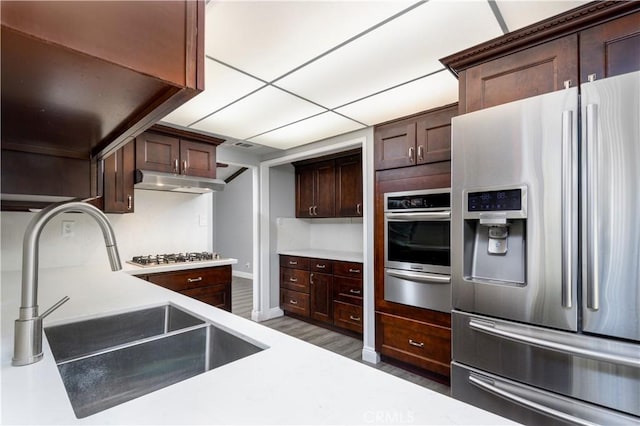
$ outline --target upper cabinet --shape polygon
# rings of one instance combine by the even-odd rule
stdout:
[[[352,151],[294,163],[296,184],[296,217],[301,218],[354,217],[362,217],[362,187],[362,163],[361,150]]]
[[[194,133],[160,125],[156,125],[136,138],[136,169],[148,170],[208,178],[216,178],[216,146],[222,143],[222,139]]]
[[[122,2],[92,2],[2,1],[0,7],[2,48],[1,52],[2,116],[2,193],[46,196],[87,197],[99,194],[98,182],[93,178],[97,162],[115,152],[154,123],[204,89],[204,1],[178,1]]]
[[[106,213],[134,213],[134,178],[135,156],[135,149],[134,142],[130,142],[104,160],[104,170],[103,174],[104,178],[103,209]]]
[[[599,79],[640,69],[640,2],[592,2],[567,12],[441,59],[459,78],[459,95],[460,113],[466,113],[521,99],[562,89],[566,86],[575,86],[588,80],[590,75]]]
[[[422,113],[390,122],[381,124],[375,127],[374,140],[375,170],[381,170],[418,165],[451,160],[451,120],[458,112],[458,104],[452,104]]]

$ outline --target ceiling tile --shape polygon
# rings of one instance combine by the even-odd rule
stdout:
[[[205,90],[163,118],[163,121],[182,126],[187,126],[197,120],[217,110],[264,85],[261,81],[257,80],[209,59],[205,59]]]
[[[509,0],[496,0],[496,3],[501,13],[509,31],[513,31],[569,10],[580,6],[591,1],[575,1],[563,0],[557,1],[521,0],[517,1]]]
[[[456,102],[458,101],[458,81],[450,72],[445,70],[393,89],[337,109],[336,111],[366,124],[373,125],[386,121]]]
[[[208,3],[206,17],[206,53],[213,57],[262,79],[270,81],[284,74],[411,5],[414,1],[228,1],[214,1]]]
[[[250,139],[249,141],[275,148],[282,149],[286,149],[356,130],[365,127],[357,123],[332,112],[327,112],[296,123]]]
[[[432,0],[409,12],[280,80],[276,84],[332,109],[371,94],[441,69],[440,58],[500,35],[500,28],[487,2],[467,1],[440,1]]]
[[[239,139],[244,139],[325,111],[325,109],[275,88],[268,86],[207,118],[195,124],[191,128],[217,134],[226,135]]]

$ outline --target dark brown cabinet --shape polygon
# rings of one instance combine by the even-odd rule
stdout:
[[[458,104],[452,104],[415,115],[375,126],[374,141],[375,170],[382,170],[427,164],[442,161],[449,161],[451,157],[451,118],[458,114]]]
[[[336,188],[335,195],[336,210],[335,215],[339,217],[360,217],[363,213],[363,188],[362,165],[362,155],[353,155],[348,157],[339,158],[335,160],[335,172],[336,176],[335,181]]]
[[[167,272],[150,274],[145,278],[150,282],[220,308],[231,312],[231,266],[228,265],[214,267],[193,269],[183,271]]]
[[[588,81],[591,74],[597,79],[640,70],[640,5],[636,2],[591,2],[567,12],[441,59],[442,63],[458,75],[460,114],[466,113],[513,101],[562,89],[567,85],[574,86]]]
[[[362,176],[362,164],[361,149],[294,163],[296,184],[296,217],[303,218],[355,217],[362,216],[363,209],[362,202],[363,181]]]
[[[296,217],[335,217],[335,161],[329,160],[302,166],[296,168]]]
[[[1,33],[2,158],[1,177],[3,194],[88,198],[99,195],[102,190],[95,175],[100,161],[110,156],[151,125],[204,89],[204,1],[104,2],[39,2],[3,1],[0,5]],[[3,201],[3,208],[11,206]]]
[[[136,168],[140,169],[210,178],[216,178],[216,146],[224,141],[219,139],[202,135],[180,131],[163,126],[156,125],[136,138]]]
[[[281,308],[288,314],[292,314],[304,320],[339,331],[348,331],[362,335],[362,263],[348,262],[314,258],[280,255],[280,294]]]
[[[104,159],[104,213],[134,213],[134,179],[135,157],[135,144],[131,142]]]

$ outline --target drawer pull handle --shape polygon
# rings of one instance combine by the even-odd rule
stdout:
[[[291,277],[289,280],[291,282],[296,282],[299,280],[296,278]]]
[[[316,268],[321,269],[325,269],[326,267],[326,265],[324,265],[316,264]]]
[[[352,315],[349,316],[350,320],[359,322],[361,319],[360,317],[356,317]]]
[[[187,278],[187,282],[191,283],[196,282],[202,281],[203,279],[202,277],[199,277],[195,278]]]
[[[360,273],[360,269],[351,269],[350,267],[349,272],[350,273]]]
[[[354,294],[361,294],[361,291],[360,290],[350,289],[349,288],[349,293]]]
[[[299,263],[296,261],[289,261],[289,264],[292,265],[296,265]]]
[[[298,303],[296,300],[290,299],[289,303],[293,305],[297,305]]]
[[[411,339],[408,340],[408,341],[410,345],[420,348],[424,347],[424,343],[422,342],[418,342],[414,341]]]

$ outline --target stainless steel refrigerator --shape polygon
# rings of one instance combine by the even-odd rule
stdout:
[[[640,424],[640,72],[633,72],[463,115],[452,120],[452,218],[451,223],[452,321],[452,396],[526,424]]]

